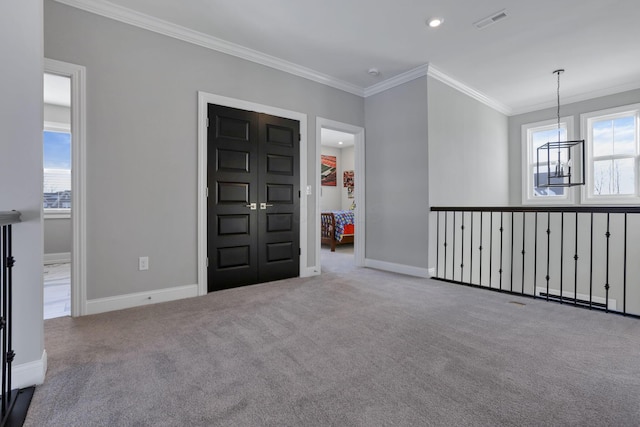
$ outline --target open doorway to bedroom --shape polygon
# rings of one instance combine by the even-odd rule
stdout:
[[[320,172],[318,189],[320,257],[321,271],[343,272],[363,265],[364,227],[358,227],[359,223],[365,224],[363,214],[364,180],[359,178],[364,167],[363,142],[363,129],[339,123],[319,119],[318,128],[319,147],[318,158]]]

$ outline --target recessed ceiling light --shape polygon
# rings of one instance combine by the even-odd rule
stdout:
[[[430,19],[427,22],[428,26],[432,28],[436,28],[440,26],[444,21],[444,19],[442,18],[435,17]]]
[[[341,145],[343,144],[343,141],[339,141],[338,144]]]
[[[376,77],[380,75],[380,71],[376,68],[371,68],[368,70],[368,74],[372,76]]]

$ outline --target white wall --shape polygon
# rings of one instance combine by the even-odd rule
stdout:
[[[509,178],[508,149],[508,120],[506,116],[433,78],[429,78],[429,180],[430,184],[429,193],[430,206],[469,206],[504,205],[508,204]]]
[[[344,171],[353,170],[355,169],[355,146],[341,148],[341,171],[339,176],[338,174],[338,182],[337,184],[340,188],[341,198],[341,210],[349,210],[355,200],[355,198],[348,198],[348,192],[346,187],[344,187],[343,176]],[[354,192],[357,191],[357,181],[354,176]]]
[[[65,124],[70,126],[71,120],[71,109],[68,107],[56,105],[48,104],[44,104],[44,122],[52,122],[61,124]]]
[[[429,188],[427,138],[427,77],[422,77],[367,98],[365,102],[366,130],[366,259],[380,262],[422,268],[427,267],[428,233],[428,208]],[[358,180],[356,176],[356,190]]]
[[[336,156],[336,175],[337,179],[336,186],[321,186],[320,205],[321,211],[341,210],[341,190],[340,186],[341,182],[340,180],[342,167],[342,150],[339,148],[327,146],[321,146],[321,154],[323,155]]]
[[[522,125],[556,118],[556,107],[546,109],[509,117],[509,178],[510,182],[509,199],[512,205],[522,205],[522,168],[521,159],[522,153],[521,130]],[[636,103],[640,103],[640,89],[597,98],[565,105],[561,105],[561,116],[574,116],[574,137],[580,137],[580,114]]]
[[[87,298],[93,299],[195,284],[197,279],[197,92],[202,91],[308,114],[308,136],[307,181],[313,184],[319,171],[315,158],[315,117],[319,116],[358,126],[364,125],[363,99],[357,96],[270,68],[98,16],[49,0],[45,0],[45,57],[87,66]],[[308,198],[308,235],[307,264],[314,265],[316,248],[315,191]],[[139,256],[149,256],[150,270],[139,273],[137,266]]]
[[[0,210],[21,210],[23,222],[14,226],[14,255],[16,263],[13,273],[14,284],[13,303],[13,347],[15,351],[13,387],[23,387],[43,380],[43,358],[42,264],[43,260],[42,225],[42,134],[43,112],[42,99],[43,91],[42,0],[7,0],[0,2],[0,55],[2,59],[2,77],[0,84],[0,126],[3,135],[0,141]]]

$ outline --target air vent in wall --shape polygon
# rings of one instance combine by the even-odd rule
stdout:
[[[497,12],[489,16],[474,23],[474,24],[478,29],[482,29],[495,23],[503,19],[507,18],[507,14],[506,9]]]

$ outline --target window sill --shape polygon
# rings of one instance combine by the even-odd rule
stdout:
[[[43,219],[47,220],[48,219],[70,219],[71,217],[71,210],[69,209],[45,209],[43,212]]]

